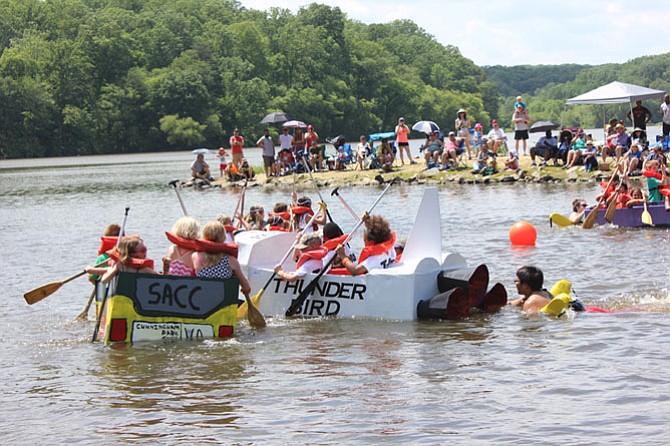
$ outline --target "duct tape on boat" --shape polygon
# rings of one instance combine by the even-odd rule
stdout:
[[[134,321],[132,327],[131,342],[148,341],[175,340],[198,340],[214,337],[214,331],[212,325],[202,324],[190,324],[175,322],[152,322]]]

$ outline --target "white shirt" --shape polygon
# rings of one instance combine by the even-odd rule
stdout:
[[[292,147],[293,140],[293,136],[289,134],[281,134],[280,136],[279,134],[279,139],[280,145],[282,149],[291,149]]]
[[[489,131],[488,136],[487,134],[488,139],[505,139],[506,137],[505,133],[503,129],[499,127],[497,130],[493,128]]]
[[[670,125],[670,104],[665,104],[667,103],[663,102],[660,107],[662,112],[662,119],[664,123]]]
[[[299,277],[303,277],[309,273],[313,273],[323,268],[323,260],[311,259],[304,263],[296,270],[294,274]]]
[[[363,265],[366,269],[369,272],[374,269],[380,268],[384,269],[388,267],[395,262],[395,258],[396,256],[394,247],[384,253],[366,258],[363,262],[359,262],[359,265]]]

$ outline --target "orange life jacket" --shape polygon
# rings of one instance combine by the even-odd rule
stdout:
[[[359,257],[359,264],[369,257],[382,254],[394,248],[395,243],[396,239],[396,232],[391,232],[391,238],[383,242],[375,244],[370,243],[365,246],[362,251]]]

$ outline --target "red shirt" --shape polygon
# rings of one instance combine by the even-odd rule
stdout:
[[[243,153],[244,138],[240,136],[232,136],[230,139],[231,150],[233,154],[239,154]]]

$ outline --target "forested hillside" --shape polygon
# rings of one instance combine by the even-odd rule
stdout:
[[[362,133],[392,130],[400,115],[410,123],[420,119],[431,119],[444,126],[451,125],[459,107],[466,107],[473,118],[485,122],[498,111],[496,86],[487,81],[483,70],[464,58],[455,47],[444,47],[412,22],[402,21],[370,26],[349,19],[338,9],[312,3],[295,14],[278,8],[265,12],[245,9],[232,0],[0,0],[0,150],[5,157],[25,157],[183,149],[201,146],[219,147],[238,126],[249,142],[260,135],[263,126],[259,122],[267,112],[281,110],[314,125],[322,137],[343,133],[353,138]]]

